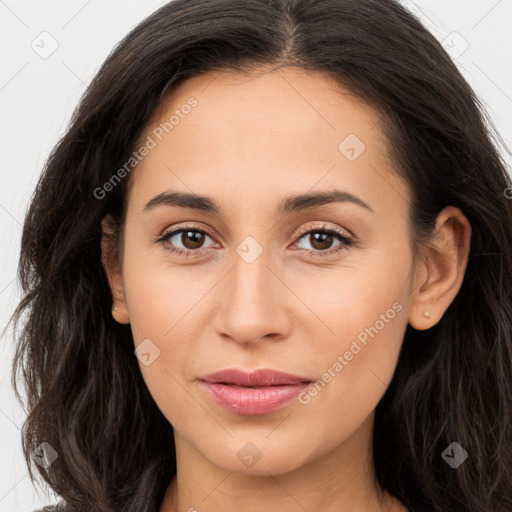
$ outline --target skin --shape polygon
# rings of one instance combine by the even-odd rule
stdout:
[[[148,337],[161,353],[148,365],[139,366],[152,397],[174,429],[178,469],[167,490],[160,511],[291,512],[320,510],[330,512],[407,510],[376,485],[371,455],[374,412],[394,373],[407,324],[426,330],[438,322],[460,289],[468,258],[471,226],[459,209],[447,206],[438,216],[436,248],[425,250],[422,261],[413,261],[408,228],[409,190],[392,168],[378,113],[340,87],[326,74],[288,67],[249,76],[228,72],[193,77],[169,93],[148,123],[142,141],[192,96],[199,102],[140,162],[130,178],[121,262],[114,262],[109,237],[102,237],[105,266],[117,310],[112,312],[117,322],[131,324],[135,347]],[[270,368],[318,380],[348,351],[359,333],[374,325],[397,301],[402,307],[356,355],[305,405],[296,400],[278,411],[257,416],[238,415],[221,409],[202,390],[197,379],[211,372],[234,367],[248,370]],[[337,202],[285,214],[275,212],[282,199],[290,195],[334,189],[346,189],[372,207],[373,212],[351,202]],[[144,212],[144,206],[154,197],[170,189],[213,197],[219,204],[223,215],[163,204]],[[323,226],[337,228],[356,243],[324,257],[299,251],[333,252],[343,243],[335,236],[322,244],[312,236]],[[337,148],[349,134],[355,134],[367,148],[352,162]],[[211,230],[200,243],[179,234],[161,244],[157,238],[186,224],[189,229]],[[237,248],[250,235],[264,251],[250,264],[237,253]],[[262,457],[249,468],[236,455],[250,441]],[[187,257],[169,252],[172,243],[178,249],[205,250],[205,254]],[[109,234],[106,218],[102,229]]]

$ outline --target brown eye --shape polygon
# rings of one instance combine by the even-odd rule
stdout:
[[[322,227],[322,228],[311,229],[302,231],[299,235],[298,241],[295,245],[301,250],[312,255],[324,256],[325,255],[331,255],[349,247],[353,244],[353,239],[333,228]],[[311,248],[301,246],[304,240],[309,243]]]
[[[200,247],[204,241],[205,235],[203,232],[197,231],[191,231],[187,230],[182,232],[180,241],[184,245],[186,249],[196,249]]]
[[[332,245],[335,238],[333,235],[327,233],[321,232],[315,232],[307,235],[313,249],[322,251],[331,248]]]
[[[167,248],[173,252],[184,253],[200,253],[203,249],[207,249],[210,247],[204,247],[206,238],[211,238],[209,234],[201,229],[184,227],[180,229],[175,230],[164,235],[159,239]]]

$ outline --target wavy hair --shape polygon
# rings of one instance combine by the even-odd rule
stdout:
[[[130,326],[117,324],[111,317],[111,295],[101,257],[101,220],[107,215],[113,216],[116,245],[123,225],[128,176],[100,199],[96,192],[130,158],[147,123],[165,93],[189,77],[207,72],[233,70],[244,74],[271,67],[294,66],[326,73],[381,114],[395,170],[411,189],[410,236],[416,258],[432,239],[436,216],[447,204],[460,208],[473,226],[470,253],[462,288],[438,324],[423,332],[408,325],[394,378],[376,409],[373,454],[378,484],[414,511],[498,512],[512,511],[512,202],[506,196],[512,184],[497,146],[503,143],[482,104],[435,37],[396,0],[177,0],[167,3],[135,27],[112,51],[83,95],[65,133],[49,155],[31,201],[23,227],[18,274],[23,294],[9,322],[14,321],[16,346],[12,380],[18,400],[20,381],[27,391],[27,417],[22,430],[23,451],[33,480],[30,454],[45,441],[59,454],[49,467],[35,466],[39,475],[60,497],[67,512],[157,512],[176,469],[173,429],[154,402],[144,382],[134,350]],[[467,460],[454,470],[442,458],[443,451],[455,440],[470,454]]]

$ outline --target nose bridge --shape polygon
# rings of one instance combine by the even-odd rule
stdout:
[[[272,254],[249,236],[236,249],[233,259],[233,267],[224,281],[223,290],[223,299],[217,315],[216,328],[220,333],[226,334],[240,342],[253,342],[268,334],[283,334],[289,327],[289,318],[287,320],[285,298],[281,289],[282,285],[272,270]]]
[[[256,253],[257,249],[254,244],[250,242],[242,242],[237,249],[237,255],[235,256],[230,285],[233,296],[232,299],[236,300],[236,304],[243,305],[261,303],[272,287],[271,278],[274,277],[272,273],[268,268],[270,264],[268,250],[262,250],[260,254]]]

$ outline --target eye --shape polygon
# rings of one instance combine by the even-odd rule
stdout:
[[[210,234],[206,231],[193,226],[184,226],[168,233],[159,238],[157,241],[162,243],[166,249],[174,253],[187,256],[192,255],[199,255],[207,251],[210,247],[201,247],[204,243],[206,237],[211,238]]]
[[[299,241],[303,239],[309,242],[313,249],[299,248],[302,251],[315,256],[322,256],[331,255],[349,247],[354,243],[353,239],[335,228],[329,228],[323,225],[319,228],[313,228],[309,227],[303,230],[299,234]],[[336,240],[340,243],[333,249],[330,248]]]
[[[354,243],[353,239],[336,228],[331,228],[324,225],[320,227],[312,228],[311,226],[300,231],[298,235],[299,241],[293,245],[298,245],[302,239],[308,241],[308,236],[313,249],[299,247],[298,250],[314,256],[322,256],[331,255],[349,247]],[[209,251],[212,247],[203,247],[206,238],[214,239],[208,231],[192,226],[182,226],[161,236],[157,241],[163,244],[165,249],[180,256],[198,256]],[[338,240],[338,245],[331,249],[332,245]]]

